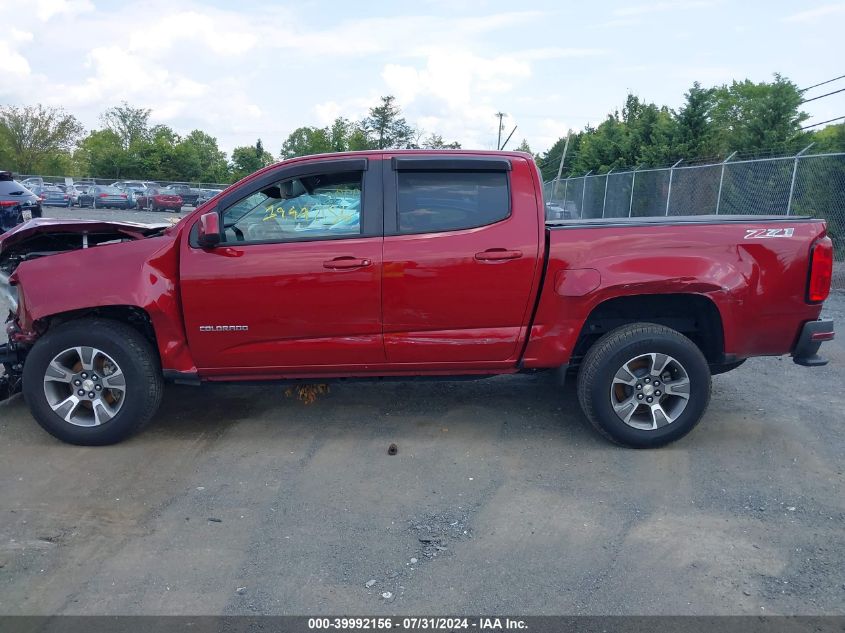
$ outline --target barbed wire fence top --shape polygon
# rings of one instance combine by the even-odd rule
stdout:
[[[798,215],[825,219],[835,248],[834,288],[845,288],[845,153],[808,154],[806,148],[796,155],[759,159],[731,160],[732,156],[722,162],[691,165],[678,164],[668,168],[612,170],[606,174],[594,174],[556,179],[544,183],[547,219],[577,219],[696,215]]]

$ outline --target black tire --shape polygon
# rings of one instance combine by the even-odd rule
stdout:
[[[117,443],[139,431],[153,416],[159,407],[163,393],[163,379],[158,356],[151,345],[137,330],[120,322],[103,319],[80,319],[63,324],[51,329],[35,343],[26,360],[23,373],[23,394],[33,416],[46,431],[62,441],[77,445],[98,446]],[[66,421],[52,410],[45,393],[44,380],[47,367],[56,356],[65,350],[78,346],[95,347],[111,357],[121,369],[125,378],[124,401],[114,417],[98,426],[78,426]]]
[[[709,403],[711,386],[711,376],[708,364],[698,347],[689,339],[675,330],[653,323],[638,323],[620,327],[604,335],[587,352],[579,370],[577,389],[579,401],[586,417],[599,433],[615,443],[632,448],[656,448],[677,440],[689,433],[700,421]],[[625,423],[615,412],[611,399],[611,390],[616,373],[630,360],[644,354],[665,354],[677,360],[685,371],[689,381],[689,397],[681,413],[671,422],[652,430],[636,428]]]

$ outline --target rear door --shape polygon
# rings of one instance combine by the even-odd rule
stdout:
[[[382,209],[381,174],[378,164],[372,170],[366,158],[313,160],[280,167],[219,198],[218,207],[224,228],[224,242],[214,249],[200,249],[192,238],[186,238],[181,257],[181,286],[188,340],[198,367],[204,375],[247,374],[284,374],[324,373],[385,362],[381,318]]]
[[[541,229],[533,181],[526,160],[511,157],[396,156],[385,162],[385,220],[383,306],[385,348],[388,362],[421,365],[460,363],[474,366],[515,360],[531,307],[532,290],[539,267]]]

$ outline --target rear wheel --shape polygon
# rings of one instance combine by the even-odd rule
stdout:
[[[158,358],[149,342],[135,329],[122,323],[99,319],[85,319],[66,323],[50,330],[36,342],[26,359],[23,375],[23,394],[35,419],[47,432],[66,442],[81,445],[104,445],[116,443],[135,433],[153,416],[161,401],[163,382]]]
[[[709,368],[706,359],[695,344],[677,331],[657,324],[640,323],[619,327],[599,339],[587,352],[578,375],[578,397],[586,417],[601,434],[617,443],[634,448],[649,448],[662,446],[678,439],[690,432],[701,419],[709,402],[711,385]]]

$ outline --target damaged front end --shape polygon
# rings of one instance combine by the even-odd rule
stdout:
[[[0,378],[0,401],[8,399],[21,391],[22,376],[23,368],[23,358],[15,344],[2,344],[0,347]]]
[[[13,339],[17,333],[16,314],[18,310],[18,298],[17,289],[14,285],[10,284],[8,275],[0,270],[0,302],[8,304],[10,308],[5,326],[8,342],[0,345],[0,401],[6,400],[21,390],[22,375],[25,356],[25,350]]]
[[[30,326],[29,331],[22,331],[24,307],[18,304],[24,300],[16,284],[16,270],[20,265],[47,257],[65,253],[144,239],[162,234],[170,225],[147,225],[125,222],[111,222],[78,220],[68,221],[40,218],[14,228],[0,236],[0,316],[9,308],[5,326],[8,342],[0,344],[0,400],[5,400],[21,390],[22,375],[25,357],[38,335],[35,329]]]

